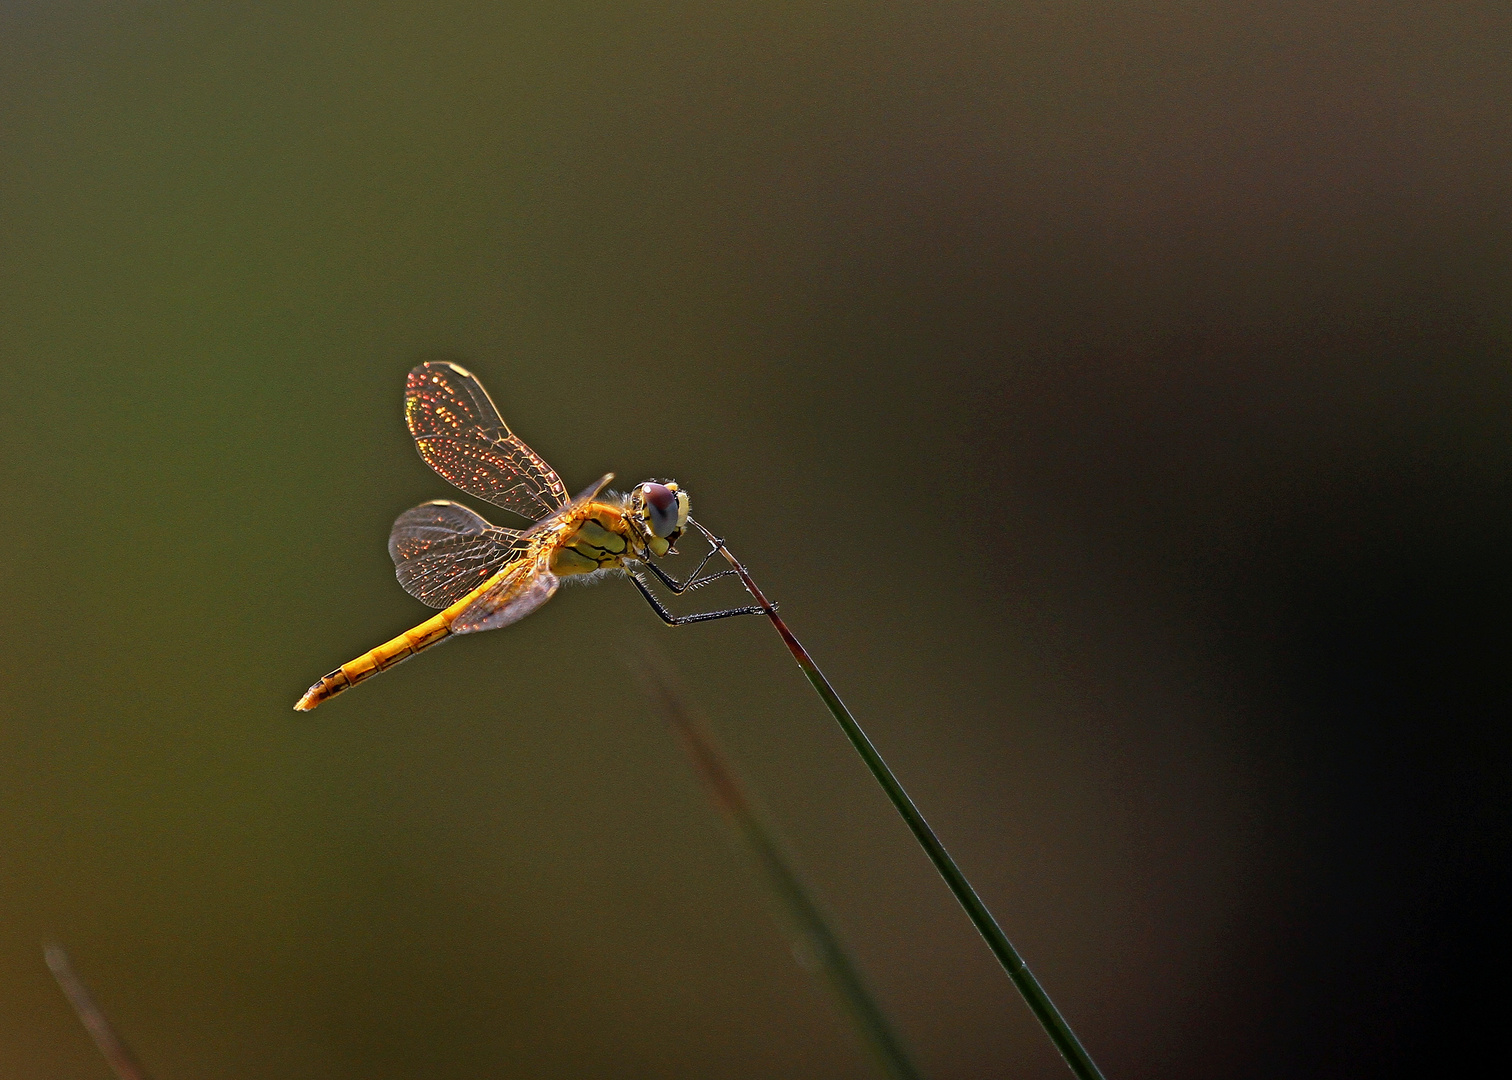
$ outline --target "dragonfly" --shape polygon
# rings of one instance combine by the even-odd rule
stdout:
[[[402,588],[439,614],[321,677],[294,707],[304,712],[450,637],[502,628],[520,620],[551,599],[564,579],[590,580],[611,575],[626,575],[669,627],[764,612],[753,605],[675,616],[655,593],[640,570],[647,569],[676,595],[737,572],[702,573],[720,542],[700,526],[711,547],[690,576],[680,582],[654,561],[672,553],[691,522],[689,494],[674,481],[646,481],[625,495],[606,490],[614,475],[607,473],[572,499],[558,474],[508,428],[477,377],[450,362],[426,362],[411,369],[406,381],[404,417],[422,459],[455,488],[534,523],[524,530],[493,525],[475,511],[447,499],[424,503],[398,516],[387,545]]]

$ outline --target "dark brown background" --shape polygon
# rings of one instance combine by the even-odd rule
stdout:
[[[642,634],[661,640],[769,807],[931,1078],[1065,1075],[1023,1006],[766,626],[750,621],[666,633],[625,584],[568,591],[521,626],[447,646],[306,717],[289,708],[311,679],[425,615],[394,583],[383,543],[394,514],[449,491],[413,454],[398,412],[403,373],[422,357],[453,355],[478,371],[513,424],[577,488],[599,474],[675,476],[767,584],[1111,1077],[1387,1076],[1450,1071],[1504,1024],[1512,442],[1508,293],[1512,11],[1503,3],[138,3],[0,5],[0,633],[0,1074],[44,1078],[106,1075],[41,964],[40,942],[60,939],[160,1080],[218,1077],[864,1077],[869,1069],[825,992],[792,961],[761,888],[620,663]]]

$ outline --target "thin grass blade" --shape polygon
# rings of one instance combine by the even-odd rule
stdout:
[[[756,810],[737,774],[716,744],[705,720],[692,708],[667,659],[648,645],[635,668],[651,701],[673,729],[715,805],[750,850],[786,916],[795,940],[795,947],[808,956],[825,975],[882,1071],[893,1080],[919,1080],[920,1075],[907,1055],[900,1038],[867,987],[851,957],[774,834]]]
[[[730,551],[723,541],[690,517],[689,523],[698,529],[734,569],[741,582],[772,623],[807,678],[889,798],[993,952],[1078,1080],[1103,1080],[1102,1075],[1081,1042],[917,808],[897,778],[804,647],[786,625],[742,563]]]

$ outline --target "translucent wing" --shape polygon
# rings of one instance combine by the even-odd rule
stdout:
[[[509,430],[478,380],[467,370],[448,362],[427,362],[412,369],[407,378],[405,405],[406,421],[422,458],[449,483],[470,494],[537,522],[568,504],[567,490],[555,471]]]
[[[536,539],[537,550],[533,558],[522,556],[516,569],[503,577],[480,596],[451,623],[451,632],[461,634],[484,631],[506,626],[524,617],[549,600],[561,582],[549,569],[551,550],[546,543]],[[532,545],[532,538],[572,513],[578,507],[596,497],[614,477],[611,473],[605,475],[578,495],[564,508],[529,532],[520,535],[519,544]]]
[[[517,570],[506,575],[479,597],[451,623],[450,630],[455,634],[473,633],[504,627],[525,617],[550,599],[559,586],[559,579],[549,571],[549,553],[543,552],[529,562],[522,562]]]
[[[614,478],[614,473],[607,473],[576,496],[550,519],[539,522],[536,527],[521,535],[531,536],[563,519],[570,517],[577,508],[597,497]]]
[[[388,544],[400,584],[411,595],[432,608],[446,608],[500,570],[521,551],[520,531],[493,526],[465,506],[442,500],[423,504],[405,512],[395,521]]]

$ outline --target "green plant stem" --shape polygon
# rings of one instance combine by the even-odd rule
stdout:
[[[801,949],[825,975],[883,1072],[893,1080],[920,1080],[920,1074],[910,1060],[898,1035],[870,992],[844,946],[778,840],[757,811],[735,771],[718,748],[702,719],[693,711],[663,655],[648,649],[637,669],[648,694],[673,729],[712,800],[751,851],[788,920],[795,939],[795,949]]]
[[[1000,927],[870,740],[801,643],[795,637],[743,565],[733,555],[721,540],[693,519],[689,519],[728,562],[781,636],[801,669],[925,851],[1076,1076],[1082,1080],[1102,1080],[1102,1074],[1064,1018]]]

